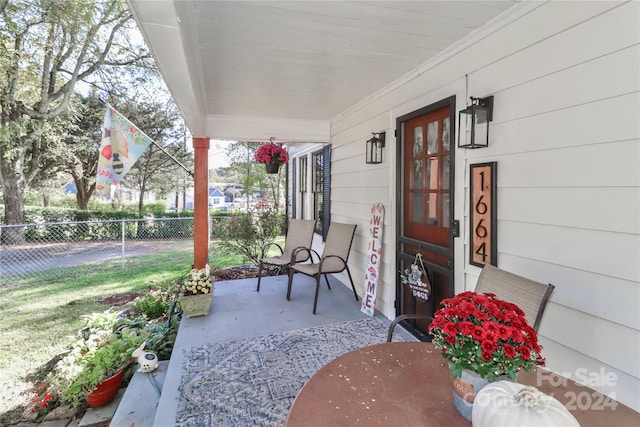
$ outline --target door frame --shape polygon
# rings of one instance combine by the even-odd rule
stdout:
[[[449,97],[404,115],[396,118],[396,192],[398,199],[396,205],[396,252],[395,298],[394,305],[396,315],[400,315],[400,302],[401,296],[399,283],[401,283],[399,266],[401,265],[401,260],[412,262],[414,257],[401,252],[402,242],[405,238],[403,233],[404,219],[403,211],[404,207],[403,178],[403,168],[402,123],[415,118],[443,108],[449,107],[451,148],[450,152],[451,158],[450,185],[450,223],[451,231],[449,237],[449,247],[446,255],[449,259],[449,265],[447,270],[440,266],[431,264],[427,266],[439,271],[448,275],[451,286],[451,294],[446,297],[452,297],[455,292],[454,274],[455,270],[454,247],[454,240],[456,236],[454,231],[455,205],[455,153],[457,146],[456,95]],[[418,248],[426,248],[431,245],[425,242],[418,242]]]

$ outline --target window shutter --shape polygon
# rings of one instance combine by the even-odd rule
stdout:
[[[323,229],[322,233],[323,237],[323,241],[326,241],[328,231],[331,219],[330,199],[331,177],[331,145],[325,145],[323,148]]]
[[[297,186],[297,179],[298,181],[297,172],[297,159],[293,158],[291,161],[291,171],[290,178],[291,176],[292,189],[289,195],[290,199],[291,213],[291,218],[296,218],[297,216],[296,210],[297,190],[296,192]]]

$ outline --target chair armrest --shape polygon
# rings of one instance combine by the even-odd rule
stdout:
[[[274,242],[264,244],[261,250],[261,258],[265,258],[266,253],[270,246],[274,245],[277,246],[280,251],[281,256],[284,252],[283,253],[283,248],[278,244]]]
[[[325,255],[327,256],[323,256],[320,260],[319,271],[320,274],[323,274],[323,265],[326,260],[330,258],[338,258],[343,264],[343,271],[347,264],[346,260],[341,257],[337,255]]]
[[[397,317],[392,321],[388,329],[387,342],[391,342],[394,330],[398,323],[404,320],[413,319],[429,319],[433,320],[433,317],[427,315],[421,314],[405,314]]]
[[[319,261],[320,257],[316,251],[310,248],[305,247],[303,246],[299,246],[294,249],[291,254],[291,259],[290,264],[292,265],[296,264],[296,260],[299,253],[303,251],[307,252],[308,256],[309,257],[304,260],[311,259],[311,262],[313,262],[313,254],[315,254]]]

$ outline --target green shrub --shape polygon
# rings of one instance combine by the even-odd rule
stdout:
[[[154,319],[168,316],[172,305],[179,293],[179,285],[175,283],[158,289],[151,288],[148,293],[141,297],[136,298],[133,303],[134,310],[149,319]]]
[[[221,249],[230,253],[237,253],[241,255],[245,261],[251,261],[257,265],[260,260],[262,247],[266,244],[272,242],[274,238],[283,232],[286,216],[280,212],[272,208],[267,207],[265,208],[256,208],[247,214],[243,213],[230,216],[225,224],[223,221],[215,227],[216,236],[219,240],[218,244]]]

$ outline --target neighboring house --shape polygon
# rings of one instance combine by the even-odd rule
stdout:
[[[208,195],[209,201],[209,207],[217,208],[221,208],[226,205],[225,204],[225,196],[221,191],[216,188],[209,188],[209,197]]]
[[[494,11],[481,22],[472,22],[481,2],[325,2],[322,11],[302,11],[316,2],[290,2],[301,10],[290,14],[285,3],[279,3],[277,26],[264,2],[242,3],[242,12],[232,13],[235,2],[188,2],[190,13],[178,13],[170,7],[162,15],[143,1],[132,0],[134,13],[174,95],[195,138],[264,139],[274,136],[289,147],[291,158],[288,167],[289,210],[292,217],[317,219],[317,247],[331,221],[359,224],[349,263],[354,278],[364,278],[371,204],[383,203],[385,211],[382,258],[376,309],[389,318],[413,310],[430,312],[432,307],[416,305],[400,284],[398,273],[418,249],[426,259],[436,303],[452,294],[474,289],[482,259],[493,254],[498,267],[556,287],[538,329],[549,369],[572,376],[594,373],[589,385],[640,411],[640,2],[493,2]],[[491,220],[480,223],[477,216],[488,208],[477,198],[472,200],[472,165],[496,162],[494,247],[471,246],[472,236],[483,236]],[[457,147],[460,134],[471,129],[459,123],[459,112],[467,107],[470,97],[494,97],[488,147],[474,150]],[[386,132],[382,164],[365,164],[365,143],[373,133]],[[457,6],[456,17],[417,25],[411,15]],[[248,80],[221,88],[223,69]],[[378,6],[387,8],[381,16],[364,13]],[[240,55],[255,47],[256,56],[247,61]],[[225,26],[217,25],[214,12],[224,15]],[[464,32],[456,25],[460,22],[475,30]],[[313,36],[316,29],[324,30],[324,38]],[[442,47],[433,46],[434,40],[447,40]],[[272,35],[268,28],[281,28],[283,32]],[[416,332],[424,331],[425,324],[417,324]],[[303,89],[292,86],[299,81],[306,85]],[[185,85],[185,75],[195,80]],[[360,295],[364,284],[357,279]],[[289,48],[277,51],[287,41]]]
[[[111,185],[111,199],[117,199],[124,202],[139,202],[140,190],[130,188],[120,184],[120,185]],[[74,181],[71,181],[64,186],[64,192],[68,194],[75,194],[78,192]],[[151,191],[146,191],[144,197],[144,202],[155,202],[156,198],[155,193]],[[99,197],[94,194],[94,197]]]
[[[184,190],[184,193],[175,194],[167,198],[170,208],[176,209],[176,200],[178,210],[187,209],[193,209],[194,205],[194,190],[192,187]],[[225,198],[224,194],[218,189],[213,187],[209,187],[208,192],[208,208],[225,208],[226,210]]]

